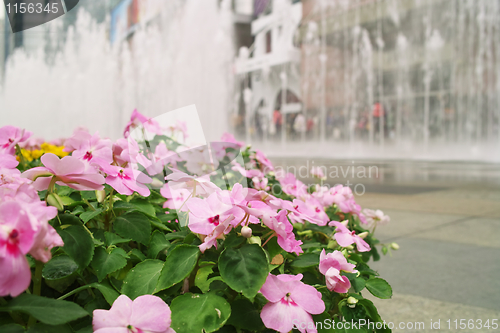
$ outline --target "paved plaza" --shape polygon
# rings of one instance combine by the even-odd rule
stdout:
[[[301,165],[324,166],[331,176],[335,176],[335,170],[339,170],[339,177],[326,179],[329,184],[352,184],[351,188],[357,185],[357,202],[364,208],[381,209],[391,217],[390,225],[377,227],[376,236],[383,243],[397,242],[400,246],[399,250],[370,265],[393,286],[394,295],[391,300],[379,300],[364,292],[364,296],[373,300],[377,306],[383,319],[396,325],[400,323],[425,323],[425,328],[398,330],[408,332],[435,332],[439,330],[430,328],[431,319],[435,324],[440,319],[440,332],[466,332],[489,331],[485,329],[456,329],[454,325],[460,325],[460,319],[467,323],[471,319],[484,321],[495,319],[500,322],[500,165],[483,163],[396,161],[308,160],[300,160],[288,158],[277,158],[272,161],[279,166],[295,166],[298,172]],[[355,165],[355,171],[372,166],[372,177],[359,177],[346,169]],[[312,183],[314,179],[302,177],[303,182]]]

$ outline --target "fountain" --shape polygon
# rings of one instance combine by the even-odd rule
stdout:
[[[215,141],[227,128],[227,111],[232,87],[231,67],[234,50],[232,31],[232,19],[228,1],[208,0],[155,1],[160,4],[159,14],[151,21],[138,26],[133,36],[122,42],[111,43],[108,33],[110,22],[109,16],[100,24],[83,7],[78,11],[76,23],[70,26],[66,33],[66,40],[56,40],[62,45],[54,54],[46,52],[50,39],[44,37],[44,30],[49,37],[61,36],[62,22],[55,20],[43,25],[37,37],[42,40],[40,48],[32,52],[20,50],[14,53],[7,62],[4,83],[0,91],[0,127],[9,124],[26,128],[48,139],[69,136],[76,126],[84,126],[103,135],[118,138],[135,107],[145,115],[153,117],[187,105],[196,104],[207,141]],[[86,4],[98,6],[98,2]]]
[[[197,105],[208,141],[216,140],[226,129],[274,155],[325,157],[450,159],[500,161],[500,16],[500,0],[300,0],[255,1],[252,28],[255,44],[236,53],[235,28],[230,5],[244,6],[248,12],[251,8],[247,2],[226,0],[174,0],[160,2],[161,10],[153,21],[138,25],[133,37],[118,43],[111,43],[108,36],[109,16],[101,24],[83,10],[78,10],[78,20],[66,30],[67,42],[55,38],[65,27],[56,20],[44,26],[49,37],[38,51],[18,52],[9,58],[0,95],[0,125],[12,124],[25,127],[49,138],[68,136],[74,125],[82,125],[112,137],[118,137],[131,111],[136,108],[151,117],[191,104]],[[306,118],[307,131],[296,133],[293,122],[299,112]],[[277,133],[274,115],[283,122],[283,131]]]
[[[500,45],[499,41],[500,25],[497,19],[500,12],[500,0],[461,1],[451,0],[407,0],[403,1],[385,0],[313,0],[302,2],[303,14],[293,44],[302,51],[298,65],[301,69],[300,86],[301,111],[310,119],[318,118],[317,126],[305,135],[296,135],[291,128],[280,145],[253,137],[255,143],[276,155],[283,156],[391,158],[449,159],[500,161]],[[256,26],[268,21],[270,31],[277,29],[276,24],[294,24],[294,18],[290,17],[288,22],[271,24],[273,12],[268,19],[263,16],[257,19]],[[254,67],[249,72],[241,71],[241,75],[259,77],[264,68]],[[258,54],[246,60],[249,64],[258,62]],[[259,91],[261,83],[254,80],[252,89]],[[296,63],[291,59],[286,68],[293,68]],[[290,7],[297,5],[295,1],[286,1]],[[261,27],[255,38],[267,30]],[[259,100],[253,100],[251,104],[255,107]]]

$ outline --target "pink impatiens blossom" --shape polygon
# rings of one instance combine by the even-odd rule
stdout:
[[[15,153],[15,148],[17,144],[26,141],[32,134],[31,132],[12,126],[5,126],[0,128],[0,153],[4,153],[14,155]]]
[[[252,180],[255,189],[260,190],[267,191],[271,188],[268,185],[268,179],[266,178],[253,177]]]
[[[147,117],[143,115],[136,110],[134,110],[131,116],[131,120],[128,122],[124,131],[124,137],[127,138],[132,130],[138,126],[142,125],[149,132],[155,134],[161,135],[162,131],[160,126],[156,120]]]
[[[65,141],[65,147],[64,151],[72,152],[72,156],[82,160],[96,164],[100,166],[103,165],[108,165],[113,162],[112,143],[110,139],[101,139],[97,133],[92,135],[86,131],[81,131],[75,131],[72,137]]]
[[[244,147],[245,145],[245,143],[238,141],[235,139],[234,135],[231,134],[226,132],[226,133],[223,134],[221,138],[221,141],[224,142],[232,143],[236,145],[240,148]]]
[[[200,196],[207,197],[211,194],[221,190],[219,187],[210,181],[210,176],[208,175],[197,177],[189,175],[181,171],[171,168],[173,172],[165,178],[169,181],[170,188],[173,189],[183,188],[189,190],[195,196]]]
[[[265,155],[263,152],[256,148],[254,158],[259,162],[260,166],[260,168],[259,169],[265,173],[267,173],[274,170],[274,167],[271,162]]]
[[[163,197],[167,199],[164,204],[162,208],[167,208],[173,210],[187,211],[188,209],[184,203],[191,197],[191,193],[186,189],[181,188],[172,191],[168,183],[161,188],[160,192]]]
[[[319,270],[326,278],[326,284],[328,289],[335,292],[340,293],[347,293],[351,285],[349,279],[345,276],[340,276],[341,270],[350,273],[356,273],[355,266],[356,265],[348,263],[342,252],[338,251],[331,253],[326,254],[324,248],[320,255],[320,259]]]
[[[390,222],[390,218],[389,216],[384,214],[383,211],[379,210],[363,209],[363,213],[366,218],[366,224],[365,228],[369,228],[373,226],[384,225],[385,225]]]
[[[84,162],[72,156],[67,156],[60,159],[55,155],[51,153],[46,153],[40,158],[45,167],[37,167],[26,171],[21,175],[34,181],[33,185],[38,191],[47,190],[54,176],[56,179],[56,184],[61,185],[65,185],[80,191],[93,190],[102,190],[105,180],[103,176],[99,174],[95,168]]]
[[[326,177],[323,171],[323,169],[324,167],[325,171],[326,169],[324,166],[322,169],[321,167],[313,166],[315,167],[311,167],[310,174],[311,172],[311,175],[321,180],[326,180]]]
[[[337,221],[333,221],[328,224],[330,226],[335,226],[336,228],[334,237],[338,244],[343,247],[346,247],[352,244],[356,243],[357,249],[361,252],[365,252],[370,251],[370,246],[362,238],[355,234],[355,231],[350,231],[345,225]]]
[[[231,217],[235,218],[235,215],[239,222],[243,217],[243,211],[237,207],[227,204],[220,200],[216,192],[205,199],[197,198],[191,198],[185,203],[189,210],[189,228],[192,232],[203,235],[211,235],[217,227]],[[222,231],[227,234],[230,230],[229,225]]]
[[[301,333],[310,332],[317,332],[314,322],[312,318],[311,314],[322,314],[325,310],[325,305],[321,298],[323,296],[315,288],[300,281],[303,276],[302,274],[294,275],[281,274],[277,276],[269,274],[267,279],[260,291],[265,298],[269,301],[263,308],[260,315],[263,322],[266,327],[282,333],[290,332],[293,328],[297,328]]]
[[[306,220],[312,223],[324,226],[328,223],[329,219],[323,207],[316,198],[311,196],[307,196],[307,200],[303,201],[299,199],[294,199],[293,204],[296,211],[290,216],[293,221],[298,222],[302,222]]]
[[[287,210],[282,210],[274,217],[264,216],[262,220],[264,224],[276,233],[278,245],[286,251],[289,252],[293,252],[298,255],[303,252],[301,247],[302,241],[295,239],[295,235],[293,232],[293,227],[287,217]]]
[[[283,192],[284,192],[289,195],[296,197],[302,197],[306,195],[307,195],[307,186],[299,180],[297,180],[295,176],[291,173],[289,173],[283,177],[277,175],[277,178],[281,185]]]
[[[24,212],[19,204],[13,201],[0,203],[0,272],[0,296],[9,296],[16,297],[29,287],[31,279],[31,271],[27,260],[25,256],[30,250],[33,245],[36,231],[36,227],[31,222],[28,215]]]
[[[125,168],[117,166],[110,165],[103,168],[103,171],[107,174],[106,179],[106,183],[115,189],[119,193],[123,195],[131,195],[135,192],[139,193],[142,196],[146,197],[150,195],[150,190],[145,184],[151,183],[152,179],[150,177],[139,171],[131,168]]]
[[[125,295],[121,295],[115,301],[109,311],[98,309],[93,311],[93,320],[92,322],[94,333],[176,333],[171,327],[171,311],[168,305],[160,298],[156,296],[148,295],[139,296],[133,301]]]

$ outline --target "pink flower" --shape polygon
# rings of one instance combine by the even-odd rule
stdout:
[[[281,248],[288,252],[293,252],[298,255],[303,252],[301,247],[302,241],[295,239],[295,235],[293,232],[293,227],[287,217],[287,210],[282,210],[274,217],[264,216],[262,219],[264,224],[276,233],[277,237],[277,241]]]
[[[232,143],[236,145],[240,148],[244,147],[245,145],[245,143],[238,141],[235,139],[234,135],[231,134],[226,132],[226,133],[223,134],[221,138],[221,141],[224,142]]]
[[[110,310],[104,310],[98,309],[93,311],[93,325],[94,333],[176,333],[171,327],[171,311],[168,305],[160,298],[156,296],[148,295],[139,296],[133,301],[125,295],[121,295],[114,302]]]
[[[160,192],[162,196],[169,200],[164,203],[163,208],[167,208],[172,210],[176,210],[187,211],[188,209],[184,203],[191,197],[191,193],[186,189],[181,188],[172,191],[168,183],[161,188]]]
[[[241,175],[247,178],[252,178],[257,177],[261,178],[265,176],[263,174],[260,170],[256,169],[253,169],[247,170],[239,164],[236,162],[232,163],[234,164],[231,169],[234,171],[238,171]]]
[[[260,291],[265,298],[270,301],[263,308],[260,315],[263,322],[266,327],[282,333],[290,332],[295,327],[301,332],[317,332],[311,314],[322,314],[325,310],[325,305],[321,298],[323,296],[315,288],[300,281],[303,276],[302,274],[294,275],[283,274],[276,276],[270,274]]]
[[[30,250],[33,245],[36,231],[30,220],[28,215],[22,210],[21,205],[13,201],[0,203],[0,272],[0,296],[9,296],[16,297],[29,287],[31,279],[31,271],[27,260],[25,256]]]
[[[162,131],[160,126],[156,120],[149,118],[143,115],[136,110],[134,110],[131,116],[131,120],[128,122],[124,131],[124,137],[127,138],[132,130],[138,126],[142,124],[147,131],[158,135],[162,135]]]
[[[311,167],[310,174],[311,172],[311,175],[319,179],[324,180],[326,179],[325,175],[322,168],[320,167]],[[325,169],[326,171],[326,168]]]
[[[189,228],[192,232],[204,235],[210,235],[219,224],[226,220],[232,215],[237,215],[241,219],[243,216],[243,211],[237,207],[225,203],[219,199],[217,193],[213,193],[207,199],[195,198],[191,198],[185,203],[189,210]]]
[[[355,231],[351,231],[345,226],[341,223],[336,221],[332,221],[327,225],[336,227],[335,234],[334,236],[338,244],[343,247],[346,247],[354,243],[356,243],[358,251],[363,252],[370,251],[370,247],[362,238],[355,234]]]
[[[341,270],[350,273],[356,273],[355,266],[356,265],[348,263],[342,252],[338,251],[331,253],[326,254],[324,248],[320,255],[320,259],[319,270],[326,278],[326,283],[327,287],[330,291],[334,291],[338,293],[347,293],[351,285],[349,279],[345,276],[340,276]]]
[[[389,216],[384,214],[383,211],[379,210],[363,209],[363,213],[366,218],[366,222],[367,226],[364,228],[368,228],[374,225],[384,225],[390,222],[390,218]]]
[[[254,158],[260,163],[259,169],[265,173],[267,173],[274,170],[274,168],[271,162],[265,155],[263,152],[257,149],[256,150]]]
[[[324,209],[317,199],[311,196],[310,196],[304,201],[297,199],[293,199],[293,204],[296,211],[291,216],[292,221],[300,222],[306,220],[312,223],[324,226],[328,223],[329,219]]]
[[[259,179],[259,177],[253,177],[252,179],[255,189],[260,190],[267,191],[271,188],[268,185],[268,179],[264,177],[264,178]]]
[[[15,156],[8,154],[0,154],[0,168],[12,169],[16,168],[19,163],[15,157]]]
[[[85,161],[94,163],[100,166],[103,165],[108,165],[113,162],[112,143],[109,139],[101,139],[97,133],[92,136],[89,132],[79,130],[81,131],[75,131],[72,137],[65,141],[65,151],[72,152],[72,156]]]
[[[150,195],[150,190],[145,184],[151,183],[153,181],[150,177],[139,171],[131,168],[125,168],[117,166],[109,165],[102,169],[107,174],[106,179],[106,183],[115,189],[119,193],[123,195],[131,195],[135,192],[139,193],[142,196],[146,197]]]
[[[187,174],[178,170],[171,168],[174,172],[166,177],[169,182],[171,189],[184,188],[189,190],[194,195],[207,197],[211,194],[215,192],[220,191],[220,188],[210,181],[210,176],[208,175],[196,177]]]
[[[15,153],[15,146],[19,143],[26,141],[32,134],[31,132],[12,126],[5,126],[0,129],[0,153],[4,153],[14,155]]]
[[[48,189],[52,178],[55,177],[57,185],[65,185],[80,191],[93,190],[102,190],[105,180],[103,176],[99,174],[96,169],[89,165],[72,156],[67,156],[61,159],[51,153],[46,153],[40,158],[45,167],[37,167],[26,171],[21,175],[34,181],[33,186],[39,191]]]
[[[277,177],[279,182],[280,182],[283,192],[284,192],[289,195],[296,197],[302,197],[307,195],[307,188],[305,184],[298,180],[296,178],[292,173],[288,173],[286,176],[282,177]]]
[[[139,153],[139,147],[137,143],[133,138],[130,137],[126,139],[121,138],[116,141],[112,146],[113,158],[116,163],[121,166],[127,163],[134,162],[136,157]]]

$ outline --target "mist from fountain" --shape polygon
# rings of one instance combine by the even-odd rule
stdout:
[[[108,36],[109,16],[102,24],[97,24],[91,15],[83,9],[79,10],[76,22],[66,33],[67,39],[59,42],[62,46],[54,55],[46,53],[47,44],[52,42],[62,24],[56,20],[44,25],[49,37],[36,52],[27,53],[21,49],[16,51],[7,63],[4,83],[0,90],[0,126],[13,125],[25,128],[49,140],[70,135],[76,126],[88,127],[91,132],[99,131],[101,135],[116,138],[121,136],[124,127],[135,107],[146,116],[154,117],[190,104],[196,104],[207,140],[217,140],[227,128],[227,115],[233,86],[231,73],[234,51],[229,1],[207,0],[172,0],[163,2],[159,16],[148,24],[139,26],[130,40],[111,44]]]

